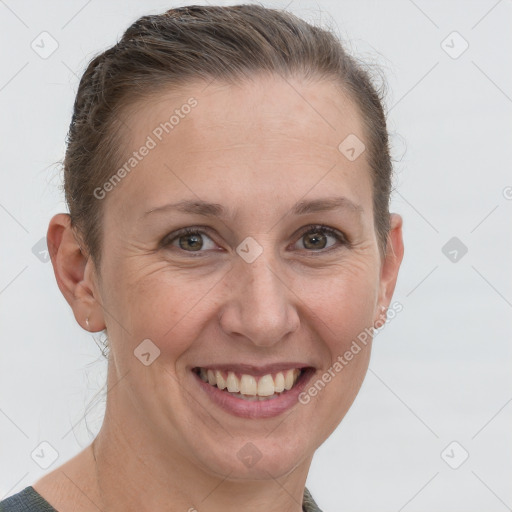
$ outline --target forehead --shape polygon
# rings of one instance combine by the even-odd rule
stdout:
[[[144,146],[151,146],[120,186],[126,192],[113,201],[133,201],[146,207],[148,202],[162,202],[169,198],[196,194],[218,202],[228,191],[235,200],[238,192],[267,191],[269,199],[287,192],[296,200],[313,187],[330,191],[334,182],[342,184],[356,195],[361,195],[371,186],[365,152],[356,161],[350,161],[340,152],[339,145],[349,136],[355,136],[366,143],[362,120],[354,103],[340,88],[328,81],[305,82],[297,78],[284,78],[277,76],[261,76],[249,81],[233,84],[217,82],[197,82],[172,90],[164,90],[134,104],[123,112],[124,122],[130,127],[126,134],[125,160]],[[361,203],[369,198],[353,197]]]
[[[146,134],[151,133],[162,123],[169,121],[172,126],[169,132],[164,130],[163,136],[172,133],[174,139],[179,139],[178,124],[185,124],[192,134],[221,142],[225,132],[238,139],[253,137],[257,130],[270,141],[277,130],[289,133],[304,132],[311,143],[315,142],[337,148],[337,140],[355,132],[363,136],[360,115],[355,105],[346,92],[330,81],[305,82],[299,78],[261,75],[233,84],[216,81],[208,82],[192,82],[177,88],[160,90],[143,99],[134,102],[124,113],[125,122],[131,130],[127,140],[131,146],[136,146]],[[233,126],[236,122],[236,133],[233,133]],[[215,131],[207,132],[213,126]]]

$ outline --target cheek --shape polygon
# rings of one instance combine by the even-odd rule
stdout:
[[[233,277],[228,268],[219,268],[205,272],[198,269],[191,270],[169,269],[164,261],[142,268],[119,265],[113,272],[109,289],[108,311],[113,313],[107,329],[113,340],[122,340],[123,347],[130,346],[129,354],[145,339],[149,339],[160,348],[160,362],[173,364],[201,335],[208,325],[215,322],[215,316],[222,304],[219,294],[224,295]],[[288,284],[303,329],[311,330],[319,343],[317,347],[325,356],[325,360],[334,359],[347,351],[353,340],[367,327],[372,326],[377,284],[375,270],[371,263],[362,259],[353,258],[343,264],[335,265],[328,269],[297,272]],[[350,365],[355,369],[357,365]]]
[[[375,306],[378,294],[378,273],[375,266],[362,262],[352,263],[331,269],[327,275],[304,278],[300,278],[301,286],[300,298],[307,307],[308,318],[316,318],[315,323],[320,338],[330,347],[333,356],[337,355],[345,349],[358,334],[373,325]]]
[[[175,269],[167,269],[158,264],[154,268],[148,267],[134,279],[128,279],[123,301],[123,307],[120,313],[129,327],[129,331],[135,339],[151,339],[161,350],[161,362],[167,360],[173,361],[191,345],[200,335],[200,331],[209,320],[212,313],[211,298],[215,293],[215,285],[222,277],[224,271],[199,276],[200,272],[181,272]]]
[[[315,338],[319,340],[318,345],[326,351],[324,366],[306,390],[302,402],[313,414],[326,419],[323,426],[325,435],[329,435],[342,419],[355,399],[366,374],[370,357],[374,313],[378,287],[377,275],[374,266],[361,264],[338,268],[330,274],[329,279],[303,280],[301,295],[304,299],[305,311]]]

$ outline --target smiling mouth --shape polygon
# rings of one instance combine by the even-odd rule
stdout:
[[[290,390],[296,385],[301,376],[305,374],[308,368],[297,368],[285,370],[260,376],[256,376],[249,374],[242,374],[232,371],[218,370],[209,368],[195,367],[192,371],[198,375],[203,381],[235,397],[251,401],[271,400],[276,398]]]

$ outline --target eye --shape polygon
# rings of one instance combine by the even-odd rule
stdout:
[[[340,232],[330,227],[319,225],[315,225],[313,226],[307,226],[305,231],[303,231],[299,241],[303,240],[303,245],[305,249],[311,249],[316,250],[329,249],[336,244],[327,245],[328,238],[334,239],[339,242],[342,246],[344,245],[348,246],[349,242],[345,236]]]
[[[185,228],[172,234],[172,238],[166,237],[161,244],[164,247],[173,246],[188,252],[205,252],[200,250],[204,248],[209,249],[214,249],[216,246],[208,235],[207,235],[202,231],[196,228]],[[207,242],[206,245],[202,239],[207,238],[211,243],[209,247]]]
[[[195,227],[193,228],[184,228],[164,238],[161,243],[162,248],[171,246],[186,252],[193,252],[197,253],[206,252],[201,249],[213,250],[217,247],[211,238],[206,234],[204,230]],[[330,227],[319,225],[308,226],[303,230],[299,240],[303,240],[303,248],[310,251],[319,252],[326,249],[331,251],[337,240],[339,246],[349,246],[350,244],[344,234]],[[328,245],[328,238],[334,239],[334,243]]]

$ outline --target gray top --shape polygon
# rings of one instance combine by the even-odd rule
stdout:
[[[0,502],[0,512],[58,512],[31,486],[29,486],[24,489]],[[307,488],[304,489],[303,512],[322,512],[318,507],[312,497]]]
[[[58,512],[31,486],[29,486],[16,494],[13,495],[0,502],[0,512]]]

